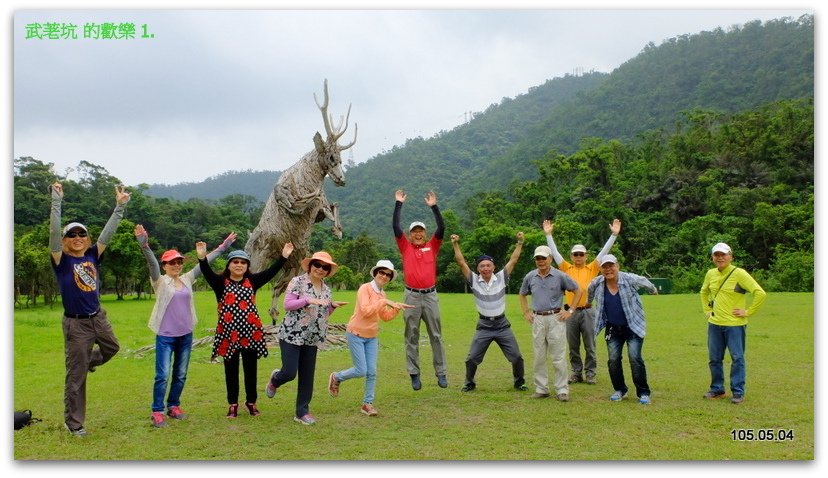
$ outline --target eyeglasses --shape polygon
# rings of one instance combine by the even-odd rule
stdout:
[[[393,273],[387,271],[381,270],[380,270],[376,272],[378,275],[382,275],[388,278],[392,278],[393,277]]]
[[[312,262],[310,265],[313,267],[321,269],[327,272],[331,272],[331,265],[319,262]]]
[[[183,259],[174,259],[165,263],[168,265],[175,266],[179,266],[183,265]]]
[[[65,234],[64,237],[67,238],[83,237],[87,237],[87,232],[81,231],[70,231]]]
[[[585,256],[585,253],[583,252],[573,252],[572,255],[576,257],[580,257]]]
[[[247,261],[243,259],[234,259],[230,261],[230,264],[247,264]]]

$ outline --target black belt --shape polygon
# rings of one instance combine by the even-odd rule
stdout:
[[[560,308],[556,308],[554,309],[543,311],[534,311],[534,314],[544,316],[556,314],[560,313],[561,309]]]
[[[588,309],[592,307],[592,304],[586,304],[588,305],[577,307],[576,306],[576,310],[583,310]]]
[[[74,314],[64,313],[64,316],[67,317],[75,319],[86,319],[93,318],[99,314],[100,313],[100,309],[95,312],[91,314]]]
[[[413,288],[406,286],[405,288],[410,291],[422,294],[427,294],[436,291],[436,287],[433,287],[425,289],[419,289]]]
[[[479,314],[479,319],[483,320],[487,320],[494,321],[499,320],[505,318],[505,314],[501,314],[497,316],[489,317],[491,316],[485,316],[481,314]]]

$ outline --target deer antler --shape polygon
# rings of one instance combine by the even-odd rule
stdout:
[[[322,105],[319,104],[317,97],[315,93],[313,94],[314,100],[318,107],[321,111],[323,119],[326,132],[329,137],[333,135],[331,124],[327,110],[329,99],[327,83],[327,79],[325,79],[323,84],[324,96],[324,101]]]
[[[358,129],[358,126],[356,122],[355,124],[355,128],[354,132],[355,132],[353,141],[344,146],[340,148],[340,152],[348,149],[354,145],[356,141]]]

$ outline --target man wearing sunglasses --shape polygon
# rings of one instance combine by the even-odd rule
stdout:
[[[405,289],[403,302],[415,306],[404,311],[405,329],[404,331],[407,369],[411,379],[413,390],[421,390],[419,355],[419,328],[421,320],[425,323],[430,342],[438,386],[445,389],[448,385],[446,376],[447,370],[444,346],[441,333],[441,325],[439,303],[436,291],[437,267],[437,257],[443,240],[444,224],[438,207],[436,194],[431,191],[426,194],[425,201],[432,211],[437,227],[431,238],[427,239],[425,224],[418,221],[412,222],[409,228],[409,236],[406,238],[400,226],[400,217],[402,206],[408,196],[401,190],[396,190],[395,195],[395,206],[392,223],[395,239],[401,255],[404,277]]]
[[[584,374],[587,385],[597,383],[596,375],[595,326],[596,318],[595,311],[586,300],[585,293],[577,303],[573,303],[574,294],[566,292],[566,305],[573,314],[567,322],[567,340],[569,348],[571,375],[568,381],[572,383],[584,381]],[[621,229],[621,221],[616,218],[610,226],[611,234],[604,246],[593,261],[588,262],[588,252],[585,246],[581,244],[574,245],[571,250],[570,262],[565,260],[558,250],[552,235],[554,224],[548,220],[543,220],[543,229],[546,235],[547,244],[551,250],[554,259],[560,270],[568,275],[580,286],[582,290],[586,290],[591,281],[601,272],[599,262],[601,257],[609,253]],[[580,353],[581,347],[581,340],[583,340],[585,356],[583,361]]]
[[[104,251],[123,217],[124,207],[131,195],[121,186],[115,188],[116,206],[94,246],[91,241],[86,226],[78,222],[71,222],[61,230],[61,206],[64,193],[60,182],[56,182],[51,185],[50,237],[49,242],[52,266],[56,276],[64,310],[62,325],[63,329],[66,371],[64,397],[65,409],[64,413],[65,425],[73,436],[83,436],[87,434],[84,425],[86,410],[86,388],[87,374],[108,361],[119,351],[119,345],[105,311],[100,305],[100,277],[99,266]]]

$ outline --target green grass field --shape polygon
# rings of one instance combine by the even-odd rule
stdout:
[[[328,373],[351,366],[347,347],[319,352],[312,410],[319,423],[311,428],[292,422],[296,383],[285,384],[273,400],[260,393],[258,418],[240,412],[238,420],[227,420],[223,365],[209,362],[210,347],[195,348],[181,405],[190,417],[160,430],[151,427],[149,418],[155,355],[136,356],[133,351],[154,343],[154,335],[146,326],[153,300],[102,300],[123,349],[113,360],[88,377],[87,438],[71,437],[62,426],[64,369],[60,308],[15,309],[14,321],[14,408],[31,410],[43,421],[14,433],[14,460],[695,460],[814,460],[814,294],[773,293],[748,328],[746,401],[738,406],[726,400],[706,401],[701,398],[709,384],[705,323],[697,295],[643,296],[649,326],[643,351],[654,403],[646,407],[630,399],[617,403],[607,400],[612,390],[606,370],[606,348],[601,335],[598,342],[598,385],[571,385],[571,402],[532,399],[532,354],[530,326],[520,317],[517,296],[508,297],[508,313],[526,361],[528,392],[517,392],[511,388],[511,367],[494,344],[477,373],[477,391],[461,393],[466,357],[476,318],[471,295],[440,294],[442,317],[449,369],[449,389],[438,388],[430,368],[430,350],[423,326],[421,341],[424,387],[413,392],[405,369],[401,318],[381,325],[378,381],[375,404],[381,415],[372,419],[359,413],[363,380],[344,382],[339,398],[329,397],[326,387]],[[211,291],[195,295],[200,320],[195,335],[202,338],[215,324],[215,298]],[[794,436],[781,440],[734,441],[732,430],[752,431],[754,438],[766,438],[767,430],[790,430]],[[281,365],[277,347],[259,363],[259,380],[262,390],[271,370]],[[356,293],[339,291],[334,298],[352,302],[330,320],[346,323]],[[270,303],[267,290],[259,294],[260,303]],[[627,360],[624,371],[632,389]]]

